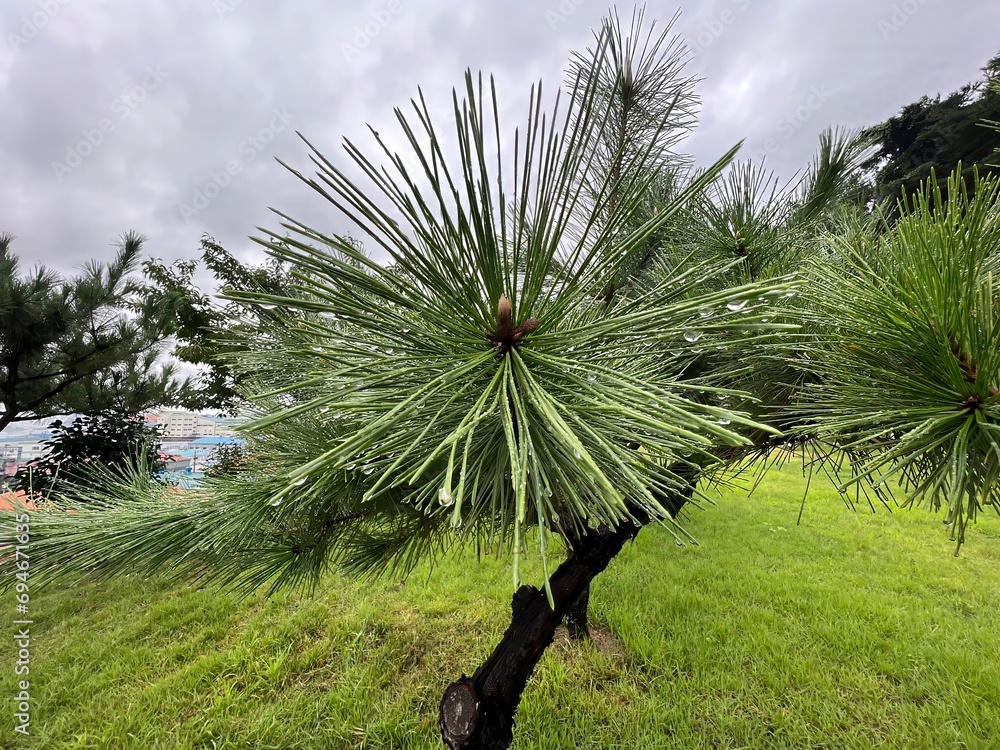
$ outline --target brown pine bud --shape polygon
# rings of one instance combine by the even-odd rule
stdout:
[[[513,336],[515,343],[520,341],[525,335],[537,328],[540,323],[537,318],[529,318],[516,329],[515,330]]]
[[[494,334],[499,340],[507,340],[512,337],[514,330],[512,314],[512,306],[509,298],[505,295],[501,295],[498,303],[497,318],[497,322]]]

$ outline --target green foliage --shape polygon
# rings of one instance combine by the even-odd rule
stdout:
[[[791,214],[787,223],[804,225],[813,229],[829,227],[830,215],[845,207],[861,207],[867,199],[867,193],[861,179],[861,169],[865,158],[870,151],[870,142],[862,132],[845,129],[826,129],[820,136],[818,150],[805,174],[791,203]]]
[[[976,166],[983,175],[990,173],[993,153],[998,146],[997,135],[983,121],[1000,121],[1000,95],[995,87],[998,56],[992,59],[983,70],[985,79],[974,84],[968,84],[945,98],[925,96],[903,108],[899,114],[864,131],[876,148],[863,165],[867,169],[875,170],[873,189],[875,200],[893,203],[903,194],[911,195],[918,192],[933,170],[939,175],[949,175],[960,162],[964,165],[964,177],[969,178]]]
[[[721,291],[771,279],[800,278],[803,265],[810,259],[828,256],[823,238],[829,233],[839,232],[863,215],[856,179],[865,144],[855,131],[829,130],[821,134],[817,154],[801,178],[783,184],[761,164],[735,163],[675,216],[651,251],[656,260],[629,281],[644,289],[664,275],[700,262],[719,271],[702,277],[694,291]],[[743,392],[724,394],[712,400],[718,405],[744,410],[773,427],[786,430],[798,421],[787,409],[802,381],[813,376],[793,363],[811,322],[803,313],[804,300],[792,289],[758,300],[733,301],[736,314],[759,314],[770,322],[797,326],[798,331],[785,331],[781,336],[744,339],[717,331],[700,339],[700,348],[684,369],[683,377]],[[714,453],[726,463],[768,457],[775,445],[788,445],[793,436],[752,429],[743,433],[750,440],[741,446],[717,446]],[[699,309],[699,322],[712,323],[717,312],[713,307]],[[654,209],[643,208],[651,217]]]
[[[603,27],[594,50],[574,62],[570,100],[545,109],[540,87],[533,91],[526,127],[504,140],[493,83],[468,75],[463,100],[456,96],[448,153],[421,97],[396,118],[420,168],[374,139],[388,167],[346,142],[357,181],[313,148],[314,179],[291,170],[355,223],[358,235],[390,257],[387,266],[372,261],[352,237],[323,234],[281,213],[282,227],[257,240],[293,278],[268,291],[268,274],[243,276],[240,263],[215,272],[234,281],[226,299],[253,316],[253,326],[233,326],[225,359],[239,393],[254,399],[258,417],[248,427],[248,455],[239,472],[216,478],[176,503],[130,479],[109,490],[101,512],[69,519],[50,513],[35,520],[37,572],[51,578],[171,570],[246,587],[313,584],[331,563],[362,573],[401,572],[470,542],[483,552],[512,553],[514,579],[530,538],[544,560],[550,536],[572,541],[584,529],[639,517],[661,520],[683,542],[671,500],[704,471],[770,454],[776,444],[823,442],[846,450],[863,476],[901,470],[917,496],[948,502],[960,538],[966,519],[996,493],[991,414],[997,368],[990,328],[972,326],[990,298],[994,217],[989,180],[982,201],[922,197],[894,230],[862,214],[857,178],[866,140],[848,131],[828,131],[804,179],[781,187],[758,165],[729,165],[734,149],[709,170],[686,172],[671,155],[687,89],[664,37],[621,31],[615,18]],[[191,291],[191,265],[166,278],[208,353],[217,312]],[[645,123],[616,141],[626,88],[659,107],[659,126]],[[910,440],[943,405],[975,371],[974,386],[931,442]],[[905,307],[927,330],[897,329]],[[665,99],[649,91],[644,75],[675,92]],[[919,353],[934,340],[944,362]]]
[[[208,463],[204,473],[209,477],[226,476],[241,470],[245,465],[248,458],[245,446],[241,443],[222,444],[215,448],[207,459]]]
[[[817,377],[801,391],[802,431],[815,434],[852,455],[856,481],[866,480],[878,487],[894,475],[902,476],[909,503],[925,499],[935,507],[947,504],[947,520],[959,545],[964,541],[967,524],[987,504],[1000,511],[1000,401],[997,378],[1000,367],[1000,290],[994,280],[1000,260],[1000,204],[997,177],[986,177],[967,187],[958,168],[945,189],[932,177],[921,193],[903,205],[900,221],[882,235],[864,234],[832,239],[838,263],[818,262],[811,266],[806,308],[820,332],[796,363]]]
[[[11,250],[9,235],[0,237],[0,432],[13,422],[76,413],[92,414],[111,408],[133,413],[172,400],[182,385],[173,380],[173,368],[156,364],[166,334],[158,307],[146,298],[130,275],[137,267],[142,241],[136,234],[125,235],[116,259],[107,265],[90,262],[79,276],[67,280],[40,266],[21,277],[18,260]]]
[[[687,54],[681,38],[671,31],[677,16],[659,31],[655,21],[646,22],[644,9],[633,10],[631,23],[624,28],[615,8],[605,20],[596,40],[606,58],[600,66],[593,66],[594,54],[592,48],[574,55],[569,66],[568,84],[570,88],[584,84],[607,120],[592,146],[593,165],[581,183],[592,201],[606,200],[608,209],[614,211],[620,181],[624,183],[640,174],[646,177],[669,167],[678,168],[689,164],[691,159],[676,152],[675,147],[695,125],[698,100],[694,90],[698,79],[684,72]]]
[[[55,435],[43,443],[46,452],[28,467],[21,470],[14,478],[14,487],[46,497],[64,484],[74,488],[96,486],[99,491],[107,474],[122,477],[140,467],[146,474],[155,474],[162,466],[159,457],[159,436],[156,430],[146,425],[142,415],[130,414],[109,410],[100,413],[81,416],[68,424],[58,420],[49,425]],[[71,490],[66,496],[72,499],[82,499]],[[95,473],[94,466],[103,467]]]
[[[318,178],[301,178],[358,224],[358,234],[390,256],[389,267],[373,262],[346,236],[327,236],[282,214],[284,235],[268,231],[260,242],[278,260],[293,265],[295,282],[290,295],[232,291],[227,298],[260,309],[261,327],[243,341],[237,358],[247,394],[256,394],[261,415],[249,428],[251,461],[244,472],[209,483],[183,505],[121,498],[127,510],[68,524],[53,516],[34,520],[36,569],[51,577],[153,570],[169,558],[179,574],[191,572],[245,585],[311,583],[333,561],[360,572],[408,571],[422,556],[436,555],[470,539],[483,551],[512,551],[514,581],[529,532],[544,557],[550,534],[572,538],[583,529],[639,516],[663,519],[682,540],[665,498],[687,487],[691,468],[713,463],[715,446],[745,443],[741,428],[768,429],[703,396],[713,387],[681,377],[705,336],[728,333],[712,345],[726,347],[761,341],[784,326],[766,322],[771,295],[786,294],[787,282],[742,284],[716,290],[704,282],[727,268],[693,264],[662,275],[645,292],[607,298],[601,290],[682,207],[715,179],[736,150],[693,178],[647,220],[635,221],[664,160],[665,144],[651,139],[620,174],[606,174],[600,158],[608,127],[616,127],[600,87],[602,66],[613,64],[618,37],[605,26],[586,73],[579,69],[568,103],[558,101],[546,115],[540,86],[532,94],[526,127],[507,142],[501,134],[494,86],[469,74],[451,126],[457,154],[446,153],[421,97],[398,121],[421,166],[415,173],[374,134],[390,165],[384,170],[350,142],[344,147],[363,179],[357,182],[314,149]],[[589,199],[578,187],[600,185]]]
[[[177,341],[172,353],[177,360],[198,366],[200,370],[197,380],[179,394],[179,403],[186,408],[197,411],[209,409],[232,413],[245,401],[240,393],[240,376],[231,363],[233,356],[244,348],[239,341],[239,332],[253,331],[260,325],[258,307],[231,301],[221,305],[197,287],[193,277],[199,266],[198,260],[179,260],[169,266],[156,258],[143,262],[143,271],[152,284],[146,287],[146,294],[156,303],[166,319],[168,329]],[[259,266],[245,265],[209,236],[201,239],[201,263],[212,273],[215,284],[223,291],[257,291],[272,294],[287,294],[290,281],[289,268],[274,258]]]

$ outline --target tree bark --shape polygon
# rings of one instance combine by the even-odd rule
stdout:
[[[637,521],[625,521],[616,528],[604,527],[590,531],[574,542],[571,554],[548,580],[555,608],[551,607],[544,591],[528,585],[522,586],[513,596],[511,622],[501,641],[487,660],[479,667],[471,678],[464,675],[447,688],[440,705],[439,724],[445,744],[453,750],[505,750],[513,740],[514,717],[527,681],[553,638],[556,629],[571,607],[588,588],[591,580],[605,569],[626,543],[635,537],[649,518],[638,508],[630,508]]]
[[[585,641],[590,639],[588,610],[590,593],[589,583],[569,608],[565,618],[565,623],[570,639],[576,641]]]

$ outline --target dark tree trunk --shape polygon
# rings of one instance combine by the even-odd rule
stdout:
[[[588,610],[590,593],[589,583],[569,608],[565,618],[565,622],[570,640],[583,641],[590,639]]]
[[[555,609],[550,607],[545,592],[532,586],[522,586],[513,596],[511,622],[501,641],[490,656],[471,677],[463,676],[447,688],[440,705],[439,724],[445,744],[453,750],[501,750],[508,748],[513,738],[514,717],[524,688],[537,663],[552,640],[556,629],[571,607],[588,588],[591,580],[602,572],[628,541],[634,538],[649,519],[641,510],[631,508],[638,522],[627,521],[616,528],[604,527],[592,530],[573,542],[572,552],[549,579]]]

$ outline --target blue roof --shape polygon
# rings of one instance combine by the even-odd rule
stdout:
[[[211,436],[207,437],[202,437],[190,442],[191,445],[200,446],[213,446],[235,444],[241,444],[245,442],[245,440],[241,438],[222,436],[218,436],[214,437]]]

